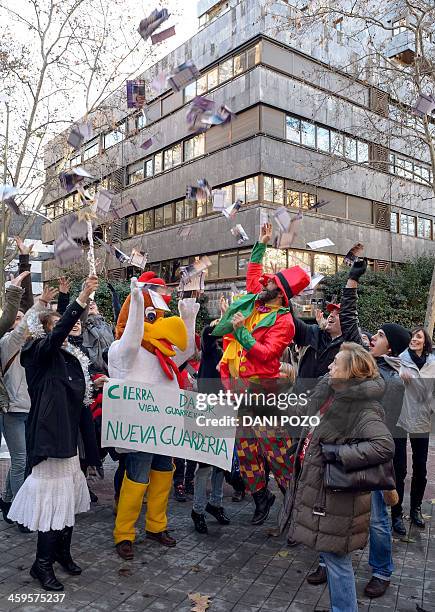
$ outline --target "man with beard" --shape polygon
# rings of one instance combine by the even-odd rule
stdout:
[[[272,224],[265,224],[261,229],[259,240],[254,246],[247,272],[247,294],[240,297],[233,302],[217,325],[212,335],[224,337],[224,352],[220,365],[220,372],[224,385],[239,392],[247,392],[247,397],[256,399],[248,408],[252,410],[254,415],[261,413],[265,416],[272,413],[273,408],[267,402],[267,410],[261,399],[262,394],[271,395],[277,391],[280,377],[280,359],[286,347],[291,343],[294,333],[294,326],[290,300],[310,284],[310,277],[298,266],[282,270],[275,274],[263,274],[262,260],[272,233]],[[285,490],[292,473],[292,466],[287,452],[292,443],[287,434],[279,435],[272,428],[256,427],[238,437],[237,446],[241,473],[247,488],[252,494],[256,507],[252,523],[258,525],[265,521],[276,497],[268,490],[265,469],[266,460],[280,488]]]

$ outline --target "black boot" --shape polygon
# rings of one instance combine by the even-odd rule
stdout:
[[[392,516],[392,526],[393,532],[394,532],[400,536],[406,536],[407,531],[403,520],[403,516],[401,515],[397,515],[399,516]]]
[[[14,521],[13,521],[7,517],[8,514],[11,507],[11,502],[7,502],[0,498],[0,511],[2,512],[4,521],[9,524],[13,524]]]
[[[424,529],[425,527],[425,522],[423,518],[421,510],[421,506],[418,506],[410,509],[410,518],[412,523],[418,527]]]
[[[209,503],[207,503],[207,505],[205,509],[207,513],[211,514],[221,525],[226,525],[230,524],[230,520],[226,515],[223,507],[216,507]]]
[[[268,517],[271,508],[275,500],[275,495],[270,492],[265,486],[264,488],[257,492],[252,495],[256,507],[251,523],[255,525],[259,525],[263,523]]]
[[[60,533],[55,551],[54,560],[60,564],[66,572],[72,575],[79,575],[82,573],[82,569],[73,561],[70,552],[73,527],[65,527]]]
[[[204,514],[202,514],[198,513],[193,510],[192,509],[191,516],[191,517],[194,523],[195,529],[198,533],[204,534],[208,533],[208,530]]]
[[[64,591],[64,586],[57,579],[53,570],[53,566],[54,554],[59,536],[59,531],[51,530],[47,532],[38,532],[37,548],[36,559],[30,570],[30,574],[34,579],[38,579],[43,589],[50,591]]]

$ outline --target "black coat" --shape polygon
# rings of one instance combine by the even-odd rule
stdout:
[[[28,461],[30,468],[47,458],[69,458],[77,455],[78,433],[81,432],[89,465],[100,465],[90,409],[83,404],[86,386],[81,365],[76,357],[61,348],[69,332],[84,310],[77,302],[73,302],[67,309],[52,331],[44,337],[30,341],[21,352],[21,364],[25,369],[31,405],[27,423],[26,437]]]
[[[298,373],[298,379],[313,379],[308,386],[315,386],[318,378],[328,373],[328,367],[333,361],[343,342],[351,342],[362,343],[359,331],[359,323],[357,311],[357,289],[351,288],[344,288],[342,294],[340,316],[342,335],[333,340],[327,331],[321,329],[317,324],[309,325],[294,316],[295,330],[294,343],[300,347],[307,347],[305,352],[299,364]]]
[[[218,343],[219,338],[211,335],[214,329],[212,325],[207,325],[203,330],[201,340],[201,358],[198,373],[198,391],[205,393],[216,393],[223,388],[219,371],[216,368],[220,361],[223,353]]]

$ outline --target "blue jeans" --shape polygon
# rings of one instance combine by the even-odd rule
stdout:
[[[326,567],[329,593],[330,599],[331,612],[358,612],[358,608],[354,573],[352,565],[352,554],[339,555],[329,552],[322,552],[321,557]]]
[[[157,471],[173,471],[173,465],[172,458],[167,456],[143,452],[133,452],[125,455],[125,468],[127,476],[130,480],[138,483],[147,484],[149,481],[149,474],[151,469]]]
[[[11,465],[8,472],[2,497],[4,501],[11,502],[21,487],[25,479],[26,457],[26,449],[25,430],[28,414],[23,412],[10,412],[0,415],[0,430],[3,434],[11,457]]]
[[[211,505],[218,507],[222,507],[223,495],[224,471],[218,467],[208,465],[204,466],[200,465],[196,471],[194,479],[194,490],[193,509],[195,513],[203,514],[207,504],[207,482],[211,472],[211,492],[209,501]]]
[[[382,491],[373,491],[371,499],[370,536],[369,559],[369,564],[372,569],[373,576],[383,580],[390,580],[394,567],[392,557],[392,540],[390,523],[386,504],[385,503]]]

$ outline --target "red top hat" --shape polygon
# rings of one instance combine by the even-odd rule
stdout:
[[[148,283],[161,286],[166,288],[166,284],[164,280],[158,277],[156,277],[153,271],[149,271],[142,273],[138,279],[138,282]],[[168,305],[171,299],[171,295],[161,295],[163,299]]]
[[[295,266],[291,268],[282,270],[275,274],[272,279],[277,285],[283,293],[286,306],[288,306],[291,298],[296,296],[304,290],[311,283],[310,276],[299,266]]]
[[[335,310],[336,310],[340,311],[341,307],[341,304],[339,303],[328,303],[326,307],[327,311],[331,313],[332,312]]]

